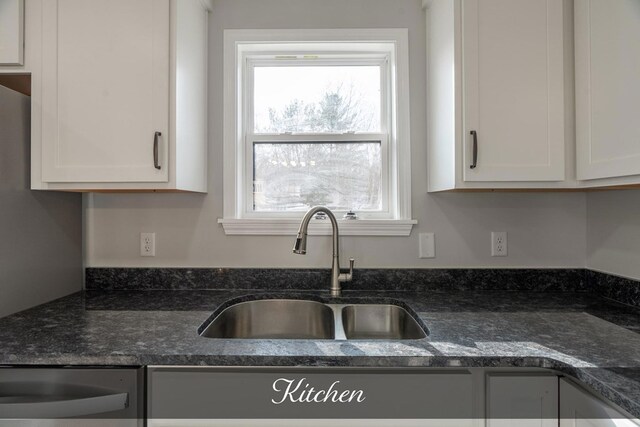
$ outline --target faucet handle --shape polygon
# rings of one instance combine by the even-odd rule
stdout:
[[[349,261],[350,263],[349,273],[341,273],[339,276],[339,281],[342,282],[347,282],[352,281],[353,277],[354,268],[355,260],[351,257]]]

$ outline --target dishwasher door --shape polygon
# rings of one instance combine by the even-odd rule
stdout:
[[[377,426],[410,427],[449,426],[464,427],[473,426],[474,413],[472,373],[465,369],[385,368],[282,368],[149,367],[147,375],[148,405],[148,427],[254,427],[258,426],[283,427],[342,427]]]
[[[102,368],[96,369],[56,368],[0,368],[0,427],[139,427],[143,425],[144,372],[141,368],[119,369]]]

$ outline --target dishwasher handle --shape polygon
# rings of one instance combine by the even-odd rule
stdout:
[[[26,398],[21,396],[12,397],[0,396],[0,419],[54,419],[63,418],[84,417],[123,410],[128,408],[129,394],[125,392],[106,395],[85,397],[71,396],[56,396],[55,400],[46,394],[30,396]]]

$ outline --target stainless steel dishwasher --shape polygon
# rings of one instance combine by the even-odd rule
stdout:
[[[81,427],[138,427],[144,425],[144,372],[142,368],[117,369],[101,368],[21,368],[7,367],[0,369],[0,426],[5,427]]]

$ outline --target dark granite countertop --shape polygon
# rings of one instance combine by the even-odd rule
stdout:
[[[635,416],[640,418],[640,310],[583,293],[537,293],[496,291],[432,292],[345,292],[345,298],[378,298],[399,300],[413,308],[430,329],[430,336],[423,340],[381,342],[377,341],[273,340],[219,340],[200,338],[196,330],[216,308],[230,299],[250,294],[254,291],[177,290],[173,291],[89,291],[73,295],[5,318],[0,320],[0,365],[119,365],[313,366],[530,367],[556,369],[581,381]],[[326,293],[316,292],[314,298],[330,300]]]

